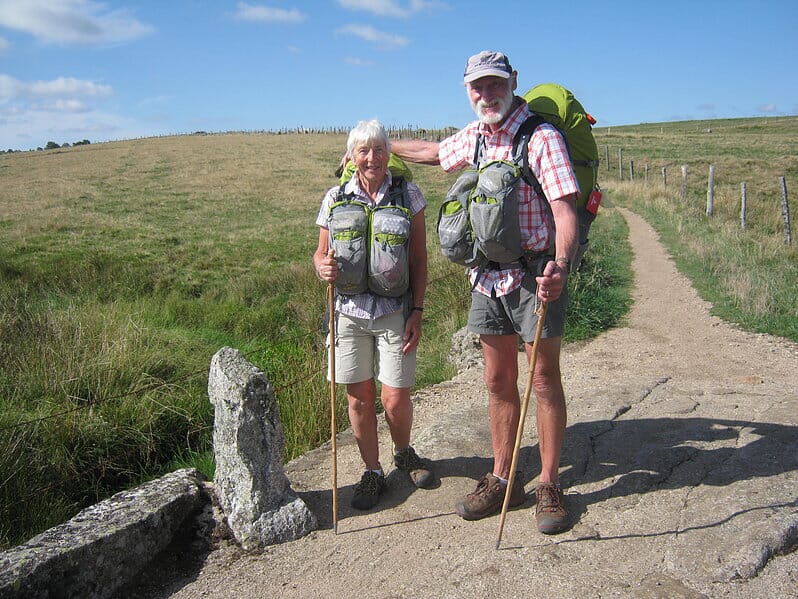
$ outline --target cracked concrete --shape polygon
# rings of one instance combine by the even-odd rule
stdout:
[[[491,466],[486,402],[479,364],[446,382],[415,394],[414,445],[434,461],[441,485],[429,491],[416,490],[395,471],[389,474],[389,490],[376,510],[363,513],[348,508],[353,486],[362,470],[351,433],[338,436],[339,533],[332,532],[329,446],[320,448],[286,465],[293,487],[317,515],[321,529],[300,540],[248,555],[225,541],[185,570],[174,572],[167,558],[125,597],[379,597],[798,597],[798,347],[781,339],[745,333],[713,317],[664,252],[652,229],[636,215],[622,211],[630,226],[636,277],[633,306],[626,324],[584,344],[566,346],[562,358],[570,418],[561,464],[561,477],[575,523],[571,531],[547,538],[534,529],[532,493],[539,467],[533,408],[527,419],[518,468],[531,500],[508,513],[500,550],[495,550],[498,516],[468,523],[455,516],[453,506]],[[379,432],[384,466],[389,461],[388,433],[383,424]],[[526,384],[525,363],[522,355],[520,384]]]

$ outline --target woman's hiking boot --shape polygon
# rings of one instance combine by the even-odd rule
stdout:
[[[500,511],[504,501],[507,486],[491,473],[487,473],[478,482],[475,490],[455,506],[456,514],[467,520],[477,520],[488,516]],[[520,473],[517,474],[514,480],[509,502],[509,507],[515,507],[525,502],[526,494],[520,481]]]
[[[412,446],[408,447],[395,453],[394,458],[394,463],[397,469],[407,473],[415,486],[419,488],[430,488],[435,481],[430,460],[418,456]]]
[[[385,476],[367,469],[362,476],[361,480],[355,485],[354,492],[351,502],[352,507],[359,510],[365,510],[370,509],[378,503],[379,497],[387,487]]]
[[[569,524],[568,513],[564,506],[564,495],[558,484],[552,483],[542,483],[537,486],[535,491],[536,497],[536,504],[535,515],[537,526],[539,531],[545,534],[556,534],[562,532],[568,528]]]

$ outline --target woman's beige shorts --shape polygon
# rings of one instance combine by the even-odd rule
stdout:
[[[336,383],[346,384],[362,382],[376,377],[383,384],[398,388],[409,388],[415,383],[416,361],[416,350],[406,354],[402,353],[405,319],[403,309],[374,320],[356,318],[342,314],[337,314],[336,324],[335,373]],[[329,334],[326,344],[329,350]]]

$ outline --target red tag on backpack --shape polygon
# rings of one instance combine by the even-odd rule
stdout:
[[[592,190],[585,207],[587,211],[595,215],[597,214],[600,204],[602,198],[602,194],[600,190],[596,188]]]

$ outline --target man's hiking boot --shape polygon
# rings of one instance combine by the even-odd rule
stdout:
[[[558,485],[554,483],[540,483],[535,490],[536,498],[536,505],[535,514],[538,530],[545,534],[556,534],[562,532],[568,528],[569,524],[568,513],[564,506],[564,497],[562,491]]]
[[[456,514],[467,520],[477,520],[488,516],[500,511],[504,502],[506,486],[496,477],[492,473],[488,473],[478,482],[475,490],[455,506]],[[520,481],[520,473],[517,474],[513,482],[513,486],[510,497],[509,506],[514,507],[522,504],[526,499],[526,494]]]
[[[387,487],[385,476],[376,473],[370,470],[366,470],[362,476],[361,480],[355,485],[354,492],[351,502],[352,507],[359,510],[365,510],[370,509],[378,503],[379,497]]]
[[[415,486],[419,488],[430,488],[435,481],[431,463],[428,459],[419,457],[410,445],[405,449],[397,452],[394,456],[394,463],[397,469],[407,473]]]

